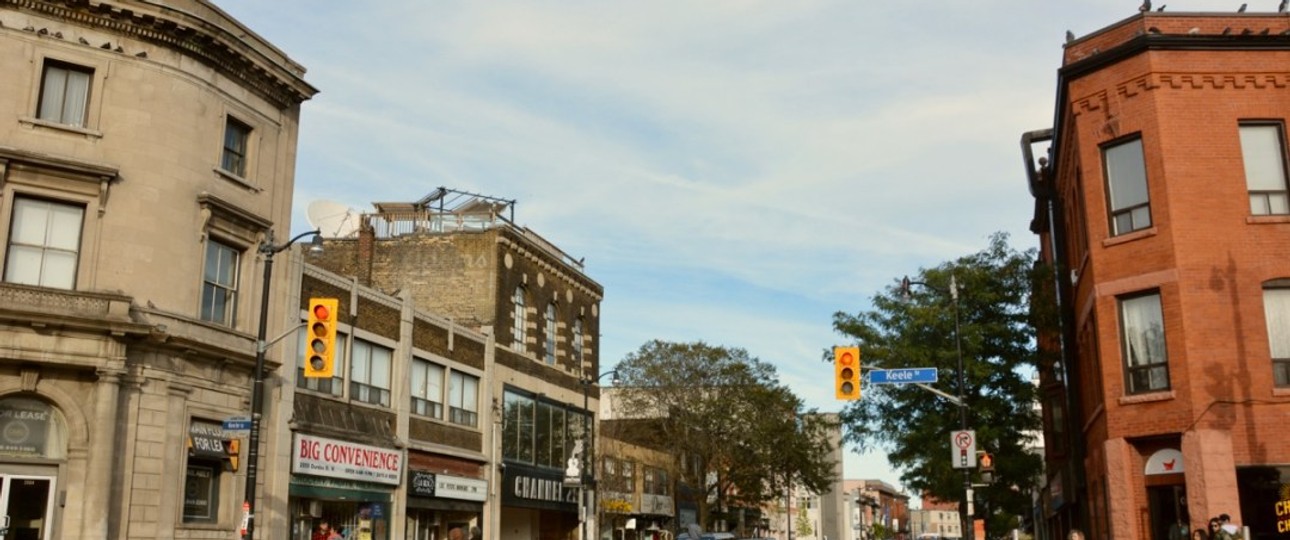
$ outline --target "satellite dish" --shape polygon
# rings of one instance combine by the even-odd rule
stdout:
[[[315,200],[308,205],[306,214],[309,224],[319,230],[322,236],[326,238],[345,238],[353,236],[358,230],[361,212],[339,203],[326,200]]]

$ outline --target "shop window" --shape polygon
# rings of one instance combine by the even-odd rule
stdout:
[[[545,342],[544,359],[547,364],[554,365],[556,357],[556,329],[557,325],[556,312],[556,304],[552,302],[547,304],[545,318]]]
[[[299,332],[297,363],[296,372],[296,387],[330,395],[336,397],[342,397],[345,382],[344,373],[345,359],[348,358],[347,351],[347,339],[345,334],[338,333],[336,340],[335,370],[332,378],[315,378],[305,377],[305,353],[308,349],[306,343],[307,332],[302,328]]]
[[[239,270],[242,253],[237,249],[224,243],[208,238],[205,258],[200,316],[203,320],[230,327],[234,327],[239,278]]]
[[[84,211],[82,206],[20,196],[15,198],[6,257],[4,278],[5,282],[63,289],[75,289]]]
[[[61,62],[46,60],[42,76],[42,85],[37,115],[41,120],[78,127],[84,127],[86,123],[93,69]]]
[[[473,427],[477,425],[478,409],[478,390],[479,378],[468,374],[454,371],[450,376],[449,391],[449,421],[455,424]]]
[[[1255,215],[1290,214],[1290,200],[1287,193],[1287,185],[1285,143],[1281,123],[1249,123],[1240,125],[1239,130],[1246,179],[1249,196],[1251,213]]]
[[[503,457],[507,460],[525,463],[563,470],[575,447],[575,441],[583,441],[589,418],[580,410],[561,403],[534,399],[530,396],[507,390],[503,400]]]
[[[1277,280],[1266,284],[1263,293],[1265,316],[1274,383],[1278,387],[1290,387],[1290,280]]]
[[[414,357],[412,364],[411,383],[412,414],[439,419],[443,419],[443,386],[445,371],[443,367],[437,364]]]
[[[219,510],[222,506],[220,497],[227,470],[232,470],[236,456],[229,456],[238,450],[231,442],[224,439],[221,423],[194,419],[190,424],[187,442],[188,453],[185,482],[182,519],[184,523],[216,523],[219,519]]]
[[[1104,148],[1103,155],[1109,199],[1111,232],[1113,237],[1149,227],[1152,223],[1142,142],[1139,138]]]
[[[1126,389],[1127,394],[1137,394],[1167,390],[1170,386],[1167,353],[1160,294],[1156,292],[1139,296],[1120,298],[1122,350]]]
[[[392,350],[360,339],[355,339],[350,372],[350,400],[389,407],[390,403],[390,378],[392,359]]]
[[[10,397],[0,400],[0,432],[4,435],[0,440],[0,456],[22,458],[62,459],[66,456],[66,424],[60,412],[44,401],[27,398]]]

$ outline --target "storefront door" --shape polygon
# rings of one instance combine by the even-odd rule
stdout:
[[[1148,486],[1149,509],[1151,522],[1151,532],[1153,540],[1186,540],[1189,536],[1185,485],[1180,485]]]
[[[7,527],[7,534],[2,535],[3,540],[43,540],[52,538],[50,527],[52,523],[53,511],[52,497],[54,492],[54,479],[50,477],[7,475],[0,475],[0,509],[4,512],[0,518],[0,527]]]

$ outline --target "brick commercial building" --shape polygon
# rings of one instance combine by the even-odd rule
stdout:
[[[1143,12],[1067,43],[1059,75],[1053,128],[1023,135],[1031,191],[1036,200],[1032,230],[1040,236],[1043,262],[1054,264],[1049,290],[1057,292],[1061,331],[1040,340],[1053,354],[1041,369],[1049,478],[1041,500],[1049,537],[1058,538],[1072,528],[1085,529],[1091,538],[1165,539],[1179,523],[1202,528],[1209,518],[1226,512],[1260,538],[1285,538],[1290,527],[1290,327],[1290,202],[1287,198],[1286,120],[1290,113],[1290,20],[1285,13],[1233,13]],[[1045,144],[1050,145],[1046,158],[1034,159]]]
[[[241,518],[246,450],[223,435],[222,420],[248,412],[259,307],[254,301],[264,289],[255,248],[267,239],[286,237],[294,180],[294,159],[301,103],[315,94],[297,63],[211,4],[201,0],[71,2],[30,0],[0,0],[0,298],[0,510],[10,538],[77,539],[232,538]],[[267,495],[263,521],[284,520],[285,507]],[[274,307],[287,292],[276,286]]]

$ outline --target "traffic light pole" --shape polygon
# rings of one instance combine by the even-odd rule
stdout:
[[[286,249],[299,240],[310,235],[316,236],[311,249],[321,250],[321,236],[318,230],[303,233],[279,246],[272,244],[273,236],[271,228],[264,241],[258,248],[258,252],[264,256],[264,269],[261,293],[260,315],[257,338],[251,404],[251,427],[247,452],[247,474],[243,510],[243,539],[250,540],[253,536],[256,508],[256,491],[258,479],[260,436],[263,408],[264,367],[266,351],[269,345],[266,341],[270,287],[274,255]]]

